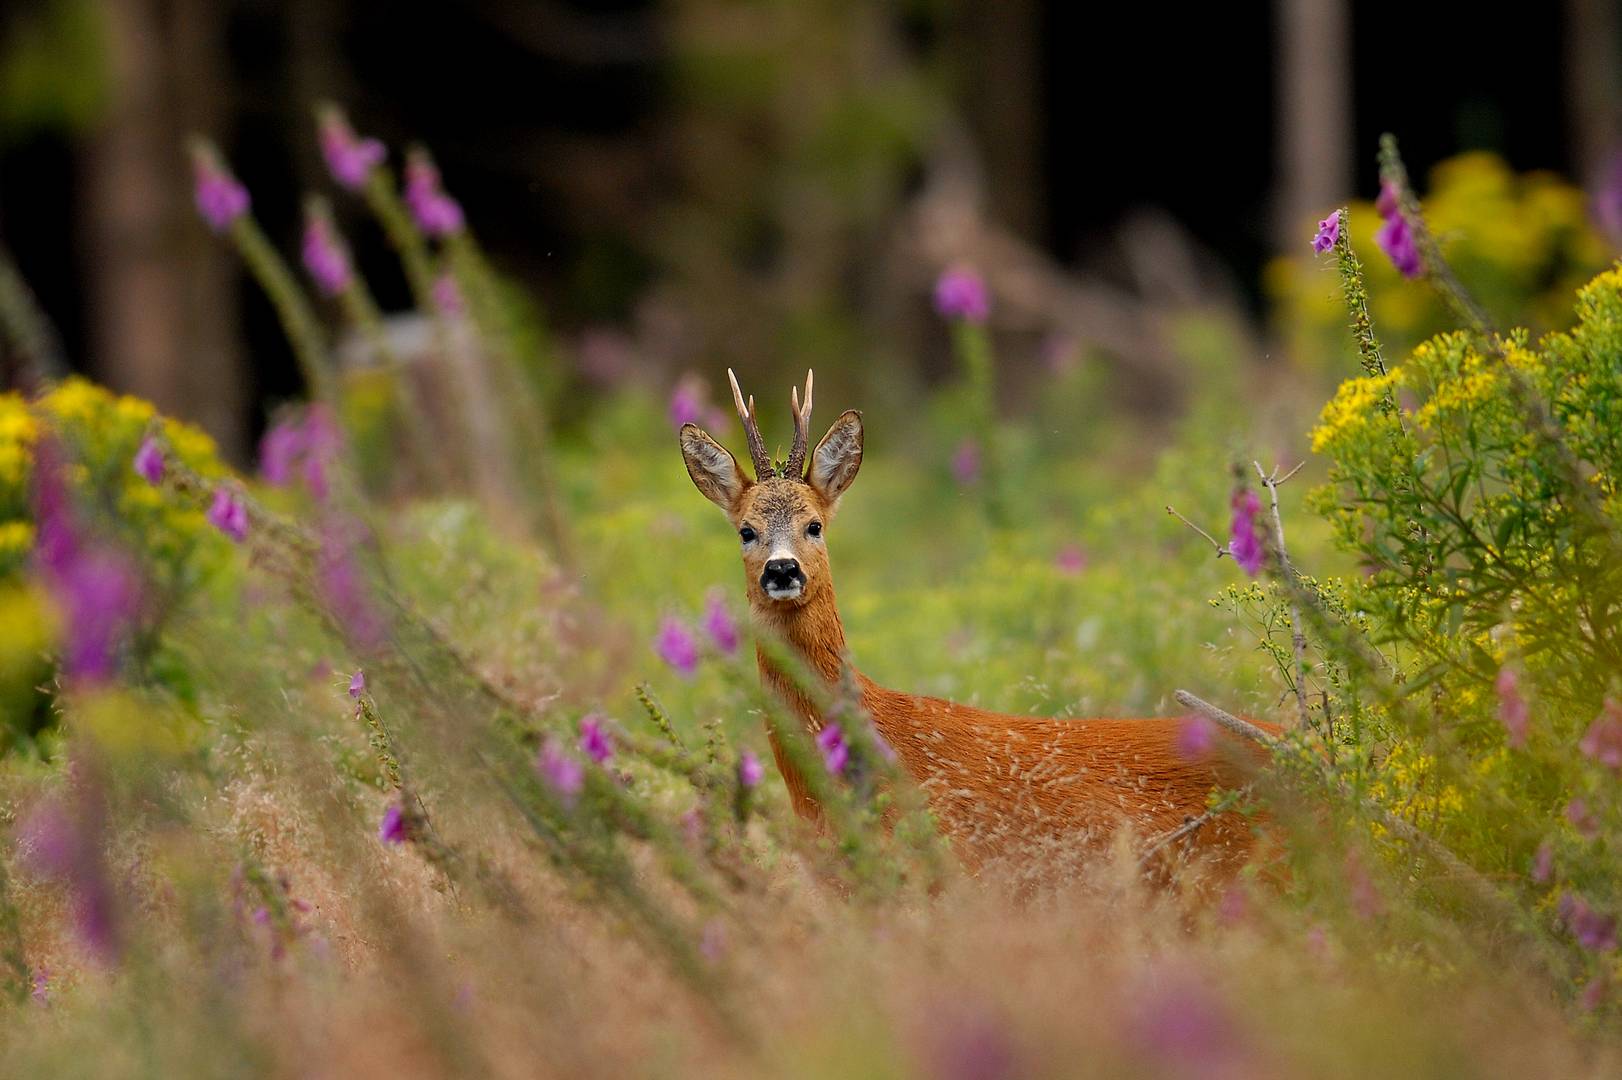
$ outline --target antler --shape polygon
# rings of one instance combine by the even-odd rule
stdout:
[[[795,431],[793,443],[783,470],[783,475],[793,479],[802,479],[809,431],[809,423],[812,407],[813,372],[808,369],[803,405],[798,397],[797,390],[791,387],[791,400],[794,416]]]
[[[741,419],[758,481],[765,481],[775,475],[771,459],[766,450],[755,415],[753,397],[751,396],[746,404],[733,371],[729,367],[728,376],[736,407]]]

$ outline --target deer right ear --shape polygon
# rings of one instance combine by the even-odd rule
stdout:
[[[686,423],[680,430],[680,445],[688,473],[701,494],[729,514],[738,498],[750,484],[732,454],[694,424]]]
[[[860,411],[847,410],[833,424],[814,450],[805,480],[823,496],[831,508],[855,479],[861,465],[863,450],[863,430]]]

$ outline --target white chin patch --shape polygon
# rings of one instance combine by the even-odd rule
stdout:
[[[797,584],[788,588],[769,587],[765,589],[766,595],[774,601],[785,601],[799,598],[804,588]]]

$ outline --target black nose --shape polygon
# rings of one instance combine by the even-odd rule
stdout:
[[[804,585],[805,577],[796,559],[774,559],[766,562],[761,580],[762,587],[769,592],[775,590],[787,590]]]

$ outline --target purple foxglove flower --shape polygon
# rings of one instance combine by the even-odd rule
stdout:
[[[363,670],[357,668],[348,686],[348,692],[351,697],[358,700],[366,691],[367,685]]]
[[[274,486],[285,486],[292,482],[296,462],[304,454],[305,444],[303,426],[300,422],[284,420],[275,424],[265,432],[260,444],[260,473],[265,481]]]
[[[418,226],[424,233],[434,237],[445,237],[461,231],[464,226],[464,215],[459,203],[442,191],[439,171],[425,153],[415,151],[407,160],[404,199]]]
[[[153,486],[161,484],[165,473],[166,463],[160,444],[153,436],[148,435],[142,441],[133,459],[133,467],[135,472]]]
[[[1513,667],[1507,665],[1500,669],[1495,681],[1495,687],[1498,697],[1498,717],[1507,734],[1506,742],[1509,747],[1516,749],[1523,747],[1527,738],[1529,723],[1529,709],[1519,690],[1519,675]]]
[[[1405,219],[1398,213],[1388,218],[1375,235],[1375,242],[1386,254],[1396,269],[1406,278],[1416,278],[1422,273],[1423,264],[1411,231]]]
[[[1609,988],[1609,980],[1605,973],[1601,972],[1590,979],[1578,999],[1579,1008],[1585,1012],[1593,1012],[1605,1001]]]
[[[1054,565],[1059,571],[1068,575],[1074,575],[1079,574],[1086,570],[1089,561],[1086,551],[1078,544],[1073,543],[1067,545],[1059,550],[1054,559]]]
[[[1585,799],[1577,797],[1568,802],[1563,814],[1579,835],[1586,839],[1592,839],[1597,836],[1600,828],[1598,820],[1589,807]]]
[[[352,277],[350,260],[330,221],[320,212],[312,212],[308,215],[303,238],[302,255],[305,266],[320,292],[328,297],[339,295],[349,287]]]
[[[548,736],[543,743],[537,756],[536,767],[542,779],[565,806],[571,806],[582,789],[584,782],[584,768],[580,761],[567,752],[554,736]]]
[[[1186,762],[1195,762],[1205,759],[1216,747],[1217,733],[1216,725],[1203,716],[1192,714],[1183,718],[1179,726],[1175,737],[1174,748],[1178,756]]]
[[[1317,232],[1312,242],[1314,252],[1321,254],[1333,249],[1338,240],[1340,231],[1340,216],[1338,210],[1318,223]]]
[[[327,522],[323,531],[316,569],[322,599],[336,621],[357,647],[366,652],[375,651],[387,637],[387,625],[374,600],[362,568],[353,554],[360,541],[361,527],[356,523],[335,516]]]
[[[92,683],[105,681],[116,673],[119,649],[140,608],[141,586],[126,560],[106,550],[85,553],[77,560],[70,573],[55,583],[54,593],[65,610],[68,639],[63,660],[64,673],[75,679]]]
[[[1554,851],[1552,843],[1545,839],[1538,848],[1533,858],[1530,876],[1534,883],[1540,885],[1546,885],[1552,880],[1554,872]]]
[[[1400,201],[1398,188],[1395,183],[1388,181],[1383,181],[1375,205],[1376,212],[1384,219],[1388,219],[1398,214]]]
[[[737,768],[738,779],[741,786],[746,789],[752,789],[759,785],[764,777],[764,768],[762,762],[752,751],[745,749],[740,756]]]
[[[704,384],[701,379],[689,374],[682,377],[673,389],[669,402],[668,413],[672,426],[678,428],[688,423],[699,423],[704,416],[705,410]]]
[[[816,746],[821,753],[826,767],[832,775],[842,775],[849,760],[849,747],[843,736],[840,726],[837,722],[830,722],[817,733],[815,739]]]
[[[737,650],[739,643],[739,633],[736,623],[732,617],[721,594],[717,591],[712,591],[708,596],[701,626],[718,652],[729,657]]]
[[[245,541],[249,524],[246,507],[240,496],[231,488],[222,484],[216,487],[212,504],[206,514],[207,521],[233,540],[239,542]]]
[[[1200,979],[1179,973],[1158,979],[1135,1001],[1128,1017],[1127,1036],[1142,1054],[1165,1065],[1171,1075],[1203,1075],[1240,1076],[1252,1071],[1241,1068],[1245,1056],[1236,1023],[1222,1000]]]
[[[1232,499],[1231,539],[1227,549],[1239,566],[1250,576],[1255,576],[1262,567],[1264,559],[1264,545],[1256,519],[1261,509],[1260,500],[1255,493],[1247,489],[1242,489],[1235,492]]]
[[[433,302],[443,316],[447,318],[459,318],[466,312],[465,300],[454,276],[448,272],[439,276],[435,281],[431,290]]]
[[[47,966],[42,965],[33,972],[31,982],[31,997],[36,1005],[45,1006],[50,1004],[50,995],[49,991],[50,971]]]
[[[412,839],[409,819],[400,802],[396,801],[387,808],[381,820],[378,832],[378,840],[384,844],[395,845],[402,844]]]
[[[870,720],[868,726],[868,734],[880,756],[893,765],[898,759],[894,749]]]
[[[374,169],[386,159],[386,151],[382,143],[375,139],[358,137],[342,113],[335,109],[325,109],[320,120],[319,140],[324,159],[334,179],[344,188],[355,191],[364,187]]]
[[[970,486],[976,483],[979,478],[981,470],[981,454],[977,442],[971,438],[961,442],[951,458],[950,467],[954,480],[961,486]]]
[[[116,673],[118,651],[140,611],[141,583],[128,561],[112,548],[94,546],[81,534],[63,478],[60,458],[54,443],[44,440],[37,444],[32,496],[37,529],[33,553],[34,564],[66,628],[61,663],[65,676],[88,684],[104,681]]]
[[[1570,893],[1561,895],[1557,910],[1574,938],[1583,949],[1593,952],[1609,952],[1617,949],[1616,918],[1593,909],[1583,898]]]
[[[98,960],[106,964],[116,961],[122,948],[116,897],[107,873],[102,847],[103,813],[95,793],[83,790],[76,793],[76,806],[71,808],[58,798],[47,798],[35,804],[19,826],[18,833],[23,864],[42,877],[65,885],[70,895],[70,908],[77,934]]]
[[[196,207],[214,232],[223,233],[249,210],[250,200],[247,190],[225,168],[212,151],[199,149],[193,156]]]
[[[1622,772],[1622,704],[1607,698],[1600,714],[1592,723],[1578,745],[1582,754],[1614,772]]]
[[[685,624],[671,615],[663,620],[654,642],[655,650],[663,661],[684,677],[691,677],[695,672],[700,658],[697,640]]]
[[[969,268],[960,266],[949,268],[940,275],[934,288],[933,299],[937,313],[949,320],[958,320],[977,325],[985,323],[989,317],[990,301],[988,290],[980,274]]]
[[[580,720],[580,731],[579,748],[586,756],[599,765],[605,765],[614,756],[614,748],[612,738],[600,716],[590,714]]]

